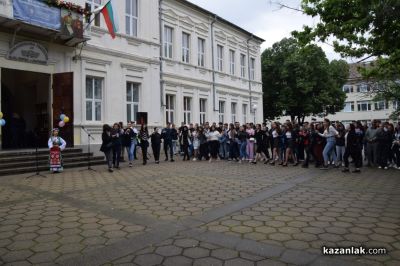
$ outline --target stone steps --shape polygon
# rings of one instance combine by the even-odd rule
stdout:
[[[22,151],[19,153],[18,151],[4,152],[0,152],[0,176],[27,173],[36,172],[36,155],[34,150],[32,151]],[[87,166],[88,162],[88,153],[85,153],[80,149],[69,148],[63,151],[63,156],[64,168],[68,168],[81,167]],[[39,150],[38,153],[38,165],[39,171],[43,171],[45,172],[49,171],[49,154],[48,150]],[[90,153],[91,165],[96,165],[105,164],[104,156],[93,156],[93,153]]]

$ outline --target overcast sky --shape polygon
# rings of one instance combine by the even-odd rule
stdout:
[[[300,12],[284,8],[280,9],[276,2],[279,0],[192,0],[188,0],[218,15],[223,18],[228,20],[254,34],[266,40],[262,46],[262,51],[266,48],[271,47],[274,43],[279,41],[285,37],[291,37],[290,33],[294,30],[301,30],[303,25],[313,25],[319,21],[305,15]],[[334,52],[332,47],[325,44],[319,44],[323,49],[330,60],[335,59],[339,59],[341,56]],[[283,0],[282,2],[291,7],[300,8],[300,0]]]

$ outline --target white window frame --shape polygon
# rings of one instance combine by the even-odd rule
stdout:
[[[238,121],[236,121],[237,117],[237,103],[235,102],[231,102],[231,122],[234,123]]]
[[[187,32],[182,32],[182,62],[186,63],[190,63],[190,34],[186,33]]]
[[[342,111],[343,112],[354,112],[355,104],[354,106],[354,101],[350,101],[352,102],[345,102],[345,105]]]
[[[360,111],[369,111],[373,110],[371,108],[371,102],[369,101],[360,101],[358,102],[357,103],[357,110]],[[367,108],[365,109],[367,110],[361,110],[363,109],[362,106],[364,106],[365,104]]]
[[[242,104],[242,109],[243,123],[246,123],[247,122],[247,118],[248,112],[247,113],[248,109],[248,105],[246,104]]]
[[[231,49],[229,51],[230,68],[230,73],[231,75],[235,75],[235,51]]]
[[[217,70],[221,72],[223,72],[224,68],[223,67],[224,55],[223,57],[224,48],[223,46],[218,44],[217,47]]]
[[[176,96],[172,94],[166,94],[166,122],[173,123],[175,123],[175,102]]]
[[[96,122],[98,121],[102,121],[103,108],[104,104],[103,105],[104,83],[104,78],[100,77],[92,76],[88,75],[86,76],[85,93],[85,120],[88,121]],[[100,82],[101,98],[101,99],[96,98],[95,93],[95,84],[96,80]],[[89,88],[87,86],[88,83],[88,79],[92,80],[91,81],[91,86],[90,90],[91,90],[92,97],[89,98],[87,93]],[[97,114],[96,109],[97,104],[100,104],[100,117],[98,120],[96,115]],[[91,103],[91,118],[89,119],[87,113],[88,115],[88,109],[87,111],[88,103]]]
[[[127,98],[126,96],[127,116],[127,122],[134,121],[136,121],[136,115],[138,111],[139,113],[140,99],[140,84],[128,81],[126,84],[126,92]],[[133,92],[135,88],[136,90],[137,88],[137,101],[135,101]],[[130,91],[131,100],[129,100],[129,89]],[[137,112],[135,111],[135,107],[137,107]],[[129,111],[130,108],[130,113]],[[130,116],[130,120],[129,118]]]
[[[183,103],[184,109],[183,107],[184,119],[184,124],[189,124],[193,121],[191,119],[192,117],[191,112],[192,114],[192,97],[186,96],[184,96],[183,99]]]
[[[201,38],[198,38],[198,66],[203,67],[205,67],[205,39]]]
[[[397,110],[399,106],[399,104],[400,102],[395,100],[392,102],[393,108],[395,110]]]
[[[240,54],[241,71],[241,77],[244,78],[246,77],[246,55],[242,54]]]
[[[380,101],[374,102],[374,110],[379,111],[383,110],[387,110],[388,108],[388,102],[384,100]]]
[[[205,123],[206,122],[207,114],[207,99],[203,98],[200,98],[199,101],[199,109],[200,119],[200,123],[201,125]]]
[[[225,106],[226,102],[224,100],[220,100],[219,103],[219,122],[224,123],[225,115]]]
[[[352,93],[353,91],[353,86],[351,85],[344,85],[342,89],[344,91],[342,92],[348,93]]]
[[[367,84],[361,84],[357,85],[357,92],[364,93],[366,93],[370,91],[370,86]]]
[[[164,25],[164,36],[163,43],[164,43],[163,47],[164,57],[171,59],[173,58],[173,33],[174,29],[172,27]]]
[[[138,33],[138,11],[139,13],[138,4],[138,0],[125,0],[125,28],[126,34],[132,36],[137,37]],[[130,8],[128,8],[127,3],[130,3]],[[129,25],[129,30],[128,28]]]
[[[250,58],[250,78],[251,80],[255,80],[255,58]]]
[[[97,8],[102,5],[102,0],[86,0],[85,2],[90,5],[90,11],[92,11],[96,9]],[[100,13],[99,13],[97,14],[96,14],[93,22],[94,26],[100,27],[101,26]],[[90,21],[92,19],[91,15],[90,17]]]

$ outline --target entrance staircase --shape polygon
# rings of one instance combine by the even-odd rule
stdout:
[[[0,152],[0,176],[16,174],[28,173],[32,173],[36,172],[36,159],[35,150],[25,150],[21,151],[4,151]],[[88,153],[78,148],[67,148],[62,152],[63,158],[64,168],[84,167],[88,165]],[[39,149],[38,152],[38,161],[39,171],[44,172],[49,172],[49,153],[48,149]],[[93,156],[93,153],[90,153],[91,165],[96,165],[105,164],[104,156]]]

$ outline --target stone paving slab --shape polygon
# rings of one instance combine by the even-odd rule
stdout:
[[[400,265],[400,198],[398,193],[400,186],[399,172],[392,170],[363,169],[362,175],[342,174],[337,168],[327,171],[289,167],[229,163],[220,161],[215,163],[179,161],[175,163],[140,165],[130,168],[123,164],[123,169],[109,174],[103,166],[95,166],[96,172],[69,170],[61,174],[27,179],[25,175],[1,177],[0,188],[0,265],[104,265],[153,265],[367,265]],[[388,248],[389,254],[385,256],[341,257],[321,256],[322,244],[335,245],[362,245]]]
[[[329,187],[314,187],[306,182],[293,189],[284,192],[277,196],[213,222],[206,225],[206,230],[218,232],[243,238],[276,245],[298,250],[303,250],[316,254],[320,254],[322,245],[334,247],[339,246],[345,247],[350,246],[385,247],[389,252],[389,256],[362,257],[362,261],[379,264],[384,263],[400,263],[400,194],[395,195],[384,193],[378,190],[374,192],[362,192],[352,188],[357,188],[359,182],[350,181],[346,190]],[[359,261],[360,257],[345,257],[351,260]],[[331,182],[342,177],[335,177],[330,173]],[[316,182],[322,181],[317,177]]]
[[[114,218],[72,207],[66,204],[51,200],[35,200],[32,201],[0,207],[0,254],[3,261],[15,265],[22,261],[29,264],[35,264],[61,261],[69,257],[76,257],[96,249],[133,237],[146,231],[146,227],[133,224],[121,221]]]
[[[181,265],[212,265],[216,266],[221,265],[236,265],[241,266],[252,265],[289,265],[276,259],[259,256],[247,252],[243,252],[221,246],[190,238],[178,236],[173,238],[168,239],[156,245],[147,247],[139,251],[113,261],[103,265],[139,265],[143,266],[156,265],[174,266]]]

